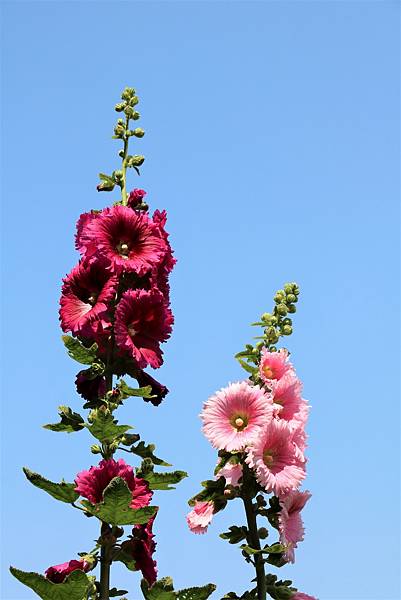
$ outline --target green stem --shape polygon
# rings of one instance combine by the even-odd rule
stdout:
[[[110,573],[111,561],[109,551],[109,546],[110,545],[106,544],[101,546],[100,563],[100,593],[99,600],[109,600],[110,580]],[[101,530],[101,536],[110,530],[106,523],[102,523]]]
[[[248,494],[248,484],[251,480],[252,474],[247,465],[243,464],[243,488],[242,497],[245,509],[249,534],[248,538],[248,542],[252,548],[259,550],[261,549],[256,520],[255,506],[252,501],[252,496]],[[257,596],[258,600],[266,600],[267,593],[266,586],[266,580],[264,562],[262,554],[256,554],[254,555],[257,585]]]
[[[123,174],[122,185],[122,201],[123,205],[127,205],[126,179],[126,173],[127,169],[126,164],[126,159],[128,152],[128,148],[129,138],[127,134],[124,137],[124,143],[122,163],[122,170]],[[125,129],[128,130],[129,122],[129,118],[130,117],[126,116]]]

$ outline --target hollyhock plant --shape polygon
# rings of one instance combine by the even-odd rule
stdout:
[[[168,248],[158,226],[143,212],[134,211],[126,206],[118,205],[103,210],[97,218],[87,221],[83,226],[79,239],[79,250],[85,258],[94,260],[98,257],[103,257],[109,261],[111,270],[115,273],[119,274],[125,271],[132,271],[140,276],[152,270],[164,256]]]
[[[280,538],[280,542],[286,546],[285,557],[288,562],[294,563],[295,559],[295,555],[294,550],[297,546],[298,542],[302,541],[304,537],[304,527],[300,513],[311,496],[310,492],[306,491],[302,491],[291,491],[285,495],[279,498],[281,509],[278,519]]]
[[[213,515],[227,507],[231,501],[240,500],[244,508],[246,524],[232,526],[219,536],[232,544],[240,544],[241,554],[255,569],[256,586],[244,593],[229,592],[223,597],[238,599],[247,597],[257,600],[266,600],[267,595],[275,599],[316,600],[296,590],[289,580],[279,580],[276,575],[266,574],[265,567],[271,564],[279,568],[294,560],[294,550],[305,535],[300,513],[311,493],[297,490],[306,475],[306,425],[309,407],[302,397],[302,385],[289,358],[288,349],[276,347],[281,337],[292,334],[292,319],[286,315],[295,313],[299,292],[298,285],[287,284],[274,295],[275,306],[272,313],[264,313],[254,325],[263,327],[263,331],[255,345],[249,344],[235,356],[248,375],[248,380],[230,385],[215,393],[205,402],[201,415],[203,433],[218,451],[218,460],[214,478],[202,482],[203,489],[188,501],[194,507],[187,517],[189,528],[196,533],[204,533]],[[263,542],[269,534],[268,525],[278,531],[278,540],[267,543]]]
[[[54,583],[62,583],[68,575],[74,571],[79,570],[86,572],[90,570],[91,564],[87,561],[83,559],[79,560],[75,560],[73,559],[68,562],[53,566],[49,567],[45,572],[45,577]]]
[[[131,355],[141,370],[148,365],[154,368],[160,367],[163,361],[160,346],[160,342],[166,341],[170,335],[173,322],[173,315],[166,303],[163,295],[158,289],[154,288],[150,290],[130,290],[124,293],[115,313],[115,335],[116,343],[119,349]]]
[[[116,477],[121,477],[127,484],[132,493],[132,499],[130,505],[132,509],[148,506],[151,500],[153,493],[151,492],[147,481],[143,479],[135,477],[134,470],[122,458],[117,461],[113,459],[101,461],[98,466],[93,466],[87,471],[80,472],[76,477],[76,484],[75,491],[87,499],[93,504],[99,504],[103,499],[103,492],[112,480]]]
[[[253,444],[248,450],[246,460],[247,464],[255,471],[257,480],[267,492],[274,492],[277,496],[297,488],[305,477],[304,465],[298,456],[293,441],[292,430],[284,420],[272,419],[261,432]]]
[[[208,527],[212,520],[214,513],[214,506],[213,502],[196,502],[193,510],[189,512],[186,518],[189,527],[192,532],[198,534],[203,534],[207,532]]]
[[[266,383],[272,385],[277,381],[279,381],[286,373],[292,369],[292,366],[288,359],[288,352],[284,349],[277,352],[270,352],[265,348],[262,350],[259,367],[259,373],[262,380]]]
[[[118,283],[118,279],[108,273],[106,261],[99,261],[93,264],[80,262],[63,281],[62,294],[60,301],[60,318],[62,330],[66,332],[70,331],[75,335],[80,335],[91,338],[98,327],[107,328],[111,324],[108,316],[109,306],[115,296]]]
[[[242,449],[253,441],[266,423],[271,420],[273,413],[272,396],[261,388],[244,381],[231,384],[227,387],[222,389],[208,399],[204,405],[201,415],[203,423],[203,431],[205,435],[215,448],[230,451]]]

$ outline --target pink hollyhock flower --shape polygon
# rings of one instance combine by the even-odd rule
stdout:
[[[75,490],[82,496],[86,498],[93,504],[97,504],[103,501],[103,493],[105,489],[112,480],[117,477],[123,478],[132,493],[132,500],[130,507],[134,509],[148,506],[153,494],[148,485],[147,481],[141,478],[136,478],[134,474],[133,468],[122,459],[116,461],[112,459],[100,461],[99,466],[93,466],[87,471],[83,471],[78,474],[75,480],[76,485]]]
[[[127,204],[131,209],[134,209],[137,205],[141,204],[142,201],[146,194],[146,191],[145,191],[141,189],[134,189],[134,190],[130,192],[128,197]]]
[[[318,599],[307,594],[300,592],[296,592],[291,598],[291,600],[318,600]]]
[[[192,532],[196,534],[202,534],[206,533],[208,526],[212,520],[214,512],[214,505],[212,501],[202,502],[196,502],[193,510],[187,515],[186,519],[189,527]]]
[[[276,415],[289,422],[301,410],[302,398],[301,394],[302,390],[302,383],[296,376],[294,372],[290,370],[285,373],[277,382],[273,387],[273,401]]]
[[[125,292],[117,307],[115,314],[115,339],[118,347],[132,356],[140,368],[145,368],[148,364],[154,368],[160,367],[163,361],[159,343],[167,340],[171,332],[174,319],[171,311],[167,305],[162,293],[155,288],[149,291],[138,289]]]
[[[285,495],[279,498],[281,509],[278,519],[280,538],[280,542],[287,547],[285,554],[285,559],[289,562],[294,563],[295,559],[294,549],[297,547],[298,542],[303,541],[304,537],[304,529],[302,519],[300,513],[311,496],[310,492],[291,491]]]
[[[75,266],[67,277],[63,279],[62,295],[60,301],[60,308],[59,312],[62,330],[66,332],[70,331],[75,335],[82,335],[91,339],[98,327],[105,328],[110,325],[107,313],[110,303],[115,297],[118,280],[116,276],[110,276],[106,269],[107,265],[106,261],[99,261],[92,264],[81,262]]]
[[[306,462],[305,452],[307,445],[307,435],[304,428],[306,418],[304,422],[293,419],[289,423],[290,428],[292,432],[292,440],[297,457],[303,462]]]
[[[283,375],[293,368],[288,359],[288,353],[284,348],[276,352],[270,352],[265,348],[263,348],[259,368],[259,372],[260,376],[265,383],[270,384],[281,379]]]
[[[150,402],[155,406],[159,406],[162,401],[169,391],[167,387],[156,380],[149,374],[142,370],[137,375],[136,373],[136,378],[140,387],[151,386],[153,398],[144,398],[145,401]]]
[[[293,439],[293,432],[289,424],[285,420],[272,419],[261,432],[248,451],[246,462],[255,471],[258,482],[269,492],[273,492],[279,496],[284,494],[291,490],[296,489],[305,477],[304,464],[298,455]]]
[[[250,385],[247,381],[231,384],[217,392],[206,401],[200,416],[203,422],[203,430],[204,434],[214,447],[228,451],[239,450],[252,442],[267,422],[271,420],[273,412],[272,396],[258,386]]]
[[[157,578],[157,564],[153,557],[156,547],[155,537],[152,532],[152,528],[155,517],[152,517],[145,525],[135,525],[132,531],[132,538],[122,543],[122,550],[134,559],[136,568],[141,571],[143,576],[150,586],[154,584]]]
[[[239,480],[243,475],[242,465],[238,464],[234,464],[228,461],[218,472],[216,476],[216,480],[217,479],[222,476],[226,478],[226,485],[231,485],[235,487],[239,485]]]
[[[117,205],[113,207],[104,209],[100,215],[85,224],[79,237],[79,251],[88,258],[93,257],[94,254],[102,256],[108,259],[114,272],[132,271],[141,276],[153,269],[165,255],[167,249],[165,241],[160,231],[160,227],[151,220],[147,214],[137,211],[133,211],[129,206]]]
[[[81,396],[83,398],[88,401],[96,400],[99,398],[103,397],[106,392],[106,379],[102,376],[97,376],[93,378],[88,378],[85,369],[77,373],[75,382],[77,391]]]
[[[80,560],[71,560],[68,562],[53,566],[50,566],[45,572],[45,577],[54,583],[62,583],[69,574],[76,570],[80,570],[86,572],[90,569],[91,566],[90,563],[82,559]]]

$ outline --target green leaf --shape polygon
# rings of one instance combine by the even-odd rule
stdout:
[[[67,576],[63,583],[54,583],[50,581],[42,575],[34,572],[25,572],[10,566],[10,571],[14,577],[22,583],[30,588],[43,600],[85,600],[94,586],[93,579],[88,577],[82,570],[75,570]]]
[[[220,538],[228,540],[230,544],[234,544],[238,543],[243,540],[246,539],[248,531],[245,526],[237,527],[239,526],[230,526],[228,531],[220,534]]]
[[[279,543],[275,543],[271,545],[266,545],[262,550],[263,553],[276,554],[281,554],[285,552],[286,548],[285,546]]]
[[[63,342],[67,349],[69,356],[78,362],[82,364],[91,364],[95,361],[97,357],[96,355],[98,347],[96,343],[92,344],[89,348],[85,347],[79,340],[70,336],[64,335],[62,338]]]
[[[140,441],[136,446],[132,446],[130,449],[131,452],[139,456],[144,459],[149,457],[155,465],[168,467],[172,465],[159,458],[154,455],[155,445],[153,444],[145,445],[145,441]]]
[[[132,388],[127,385],[125,381],[121,379],[117,384],[116,388],[118,388],[123,399],[133,396],[136,397],[153,398],[152,389],[151,385],[138,388]]]
[[[43,426],[44,428],[52,431],[61,432],[65,432],[69,433],[80,430],[84,428],[84,420],[81,415],[77,413],[72,411],[72,409],[67,406],[59,406],[58,411],[61,420],[59,423],[51,424],[47,424]]]
[[[173,580],[169,577],[165,577],[154,583],[151,588],[144,578],[141,582],[141,589],[144,596],[146,600],[176,600],[176,597],[173,586]]]
[[[194,506],[197,501],[213,501],[215,502],[224,498],[224,494],[225,484],[226,481],[224,477],[220,477],[216,480],[209,480],[202,482],[202,487],[206,488],[191,498],[188,502],[189,506]]]
[[[239,358],[238,357],[238,361],[245,371],[249,373],[253,374],[257,371],[257,367],[253,367],[249,365],[243,360]]]
[[[146,600],[206,600],[215,591],[216,587],[214,584],[209,584],[199,587],[193,587],[180,590],[174,591],[172,578],[166,577],[154,583],[153,587],[149,587],[148,583],[143,579],[141,583],[141,589]]]
[[[109,597],[114,597],[121,596],[128,593],[128,591],[126,590],[119,590],[115,587],[109,590]]]
[[[102,410],[97,410],[95,418],[91,424],[86,424],[87,428],[94,437],[103,443],[110,443],[120,436],[127,432],[132,427],[128,425],[117,425],[117,421],[115,420],[110,412],[106,412]]]
[[[155,473],[152,471],[145,474],[143,478],[147,480],[149,484],[150,490],[170,490],[175,489],[171,484],[176,484],[186,477],[188,477],[187,473],[183,471],[176,471],[168,473]]]
[[[72,483],[66,483],[64,480],[57,484],[46,479],[39,474],[31,471],[24,466],[23,471],[29,481],[35,486],[45,491],[57,500],[68,503],[74,503],[80,495],[74,490],[76,484]]]
[[[157,507],[149,506],[137,509],[130,508],[130,504],[132,500],[132,493],[123,479],[119,477],[115,477],[105,489],[103,495],[103,502],[94,505],[84,499],[80,502],[85,508],[85,510],[99,519],[112,525],[145,524],[157,511]]]

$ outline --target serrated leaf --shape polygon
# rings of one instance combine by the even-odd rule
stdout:
[[[186,477],[188,477],[187,473],[183,471],[175,471],[168,473],[156,473],[152,471],[145,474],[143,478],[147,480],[151,490],[170,490],[175,489],[172,484],[176,484]]]
[[[262,550],[263,553],[276,554],[281,554],[285,552],[286,548],[285,546],[279,543],[275,543],[271,545],[266,545]]]
[[[165,577],[155,582],[151,588],[146,580],[142,578],[141,585],[141,589],[145,600],[176,600],[176,596],[173,587],[173,580],[169,577]]]
[[[71,336],[63,335],[62,338],[63,342],[67,349],[69,356],[78,362],[82,364],[92,364],[97,358],[96,354],[98,349],[98,345],[96,343],[92,344],[89,348],[85,347],[79,340]]]
[[[212,584],[208,584],[201,587],[193,587],[180,590],[175,592],[177,600],[206,600],[216,589],[216,585]]]
[[[72,409],[67,406],[59,406],[58,411],[61,420],[59,423],[51,424],[47,424],[43,426],[46,429],[57,432],[65,432],[69,433],[73,432],[78,431],[84,428],[84,420],[81,415],[77,413],[72,411]]]
[[[81,570],[74,571],[67,576],[63,583],[54,583],[50,581],[42,575],[34,572],[25,572],[10,566],[10,571],[15,578],[35,592],[43,600],[83,600],[87,598],[89,593],[93,588],[93,581]]]
[[[86,511],[101,520],[112,525],[145,524],[157,511],[157,507],[149,506],[137,509],[130,508],[132,497],[132,493],[123,479],[119,477],[115,477],[105,489],[103,495],[103,500],[101,503],[94,505],[85,500],[80,501]]]
[[[98,410],[96,416],[91,424],[86,424],[87,428],[94,437],[103,443],[111,443],[117,438],[125,433],[133,427],[126,425],[118,425],[116,420],[113,417],[111,413],[107,413],[101,410]]]
[[[115,183],[114,179],[106,174],[102,173],[99,173],[99,178],[100,180],[110,184],[110,185],[114,185]]]
[[[76,484],[62,481],[59,483],[55,483],[48,480],[39,474],[32,471],[25,467],[24,466],[23,471],[28,480],[35,486],[45,491],[50,495],[57,500],[68,503],[73,503],[78,499],[79,495],[74,489]]]
[[[137,388],[133,388],[127,385],[125,381],[121,379],[117,384],[117,388],[118,388],[123,398],[134,397],[152,398],[153,397],[151,385]]]
[[[145,441],[140,441],[136,446],[132,446],[130,449],[131,452],[139,456],[144,459],[145,458],[150,458],[155,465],[168,467],[172,465],[154,455],[155,445],[153,444],[145,445]]]
[[[238,543],[246,538],[248,532],[246,526],[237,527],[239,526],[230,526],[228,531],[220,534],[220,538],[228,540],[230,544],[234,544]]]
[[[237,360],[245,371],[249,373],[253,374],[257,371],[257,367],[253,367],[240,358],[237,359]]]

